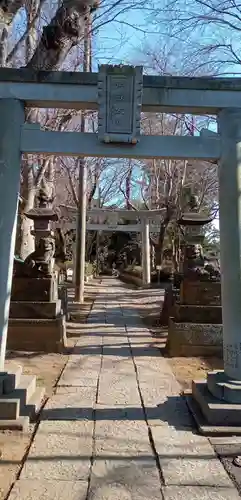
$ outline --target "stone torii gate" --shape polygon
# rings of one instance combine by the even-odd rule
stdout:
[[[158,233],[160,229],[157,221],[156,225],[150,224],[150,221],[159,219],[164,209],[156,210],[139,210],[139,211],[119,209],[113,209],[95,208],[93,209],[87,210],[87,219],[107,219],[108,222],[100,223],[86,222],[86,229],[89,231],[107,231],[111,232],[115,231],[120,232],[128,232],[141,233],[142,237],[142,267],[143,273],[142,278],[144,286],[150,284],[151,280],[150,255],[150,233]],[[64,205],[60,205],[60,212],[68,218],[72,213],[74,218],[77,218],[77,212],[75,207],[68,207]],[[133,220],[140,219],[140,223],[128,225],[126,224],[118,224],[118,220],[122,219]],[[73,221],[69,222],[65,221],[64,224],[67,228],[75,229],[77,224]],[[81,259],[85,260],[85,255],[81,255]]]
[[[140,211],[125,210],[121,209],[112,211],[103,209],[92,209],[87,212],[89,217],[107,216],[114,215],[115,219],[109,227],[109,230],[116,231],[137,232],[141,233],[142,243],[141,251],[142,263],[142,280],[144,285],[147,285],[151,283],[150,248],[150,233],[159,232],[158,221],[155,226],[150,224],[150,221],[160,218],[163,210],[138,210]],[[133,220],[140,219],[140,223],[132,225],[118,225],[118,219],[122,218],[129,220]],[[105,224],[106,228],[108,228],[108,224]],[[88,228],[90,229],[90,224]]]
[[[199,402],[193,392],[193,396],[197,403],[206,406],[209,422],[213,422],[212,411],[215,406],[221,426],[224,421],[232,423],[241,421],[241,234],[241,175],[241,79],[169,77],[142,76],[140,68],[120,67],[101,67],[99,74],[51,72],[36,72],[26,69],[0,69],[0,176],[0,225],[1,229],[0,252],[0,371],[4,369],[15,240],[21,158],[21,153],[34,153],[48,155],[74,155],[79,157],[148,158],[200,159],[218,163],[220,216],[220,231],[222,282],[223,343],[224,370],[207,380],[205,394],[199,395]],[[218,116],[218,136],[140,136],[140,111],[213,115]],[[99,134],[42,130],[38,124],[25,123],[24,107],[99,110]]]

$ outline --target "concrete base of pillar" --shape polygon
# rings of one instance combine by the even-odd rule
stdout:
[[[223,400],[228,403],[241,405],[241,381],[231,380],[225,375],[224,371],[216,371],[208,374],[207,377],[207,385],[209,390],[214,397],[218,399]]]
[[[207,380],[200,380],[192,382],[192,393],[186,393],[186,398],[188,406],[198,427],[199,433],[206,435],[241,435],[241,404],[230,403],[216,397],[210,392]],[[210,374],[210,378],[215,377],[216,373]]]
[[[36,377],[34,376],[23,375],[21,366],[13,364],[8,367],[7,372],[0,372],[0,430],[27,430],[29,425],[29,420],[34,421],[42,406],[45,394],[45,389],[41,387],[36,387]]]

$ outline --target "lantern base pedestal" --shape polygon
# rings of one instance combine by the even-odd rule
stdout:
[[[58,280],[56,275],[48,277],[22,277],[14,276],[12,282],[11,301],[31,301],[36,302],[38,301],[43,302],[55,301],[58,297]]]
[[[67,346],[65,313],[67,313],[67,294],[65,286],[58,286],[58,280],[56,272],[52,277],[43,277],[39,278],[31,277],[14,277],[13,281],[8,328],[7,349],[16,350],[38,352],[63,352]]]
[[[182,322],[177,321],[174,317],[169,317],[168,330],[167,351],[170,357],[210,357],[215,356],[222,359],[223,348],[222,350],[222,324],[201,323],[187,322],[182,321]]]
[[[193,280],[194,281],[184,278],[180,286],[180,294],[170,289],[170,298],[166,316],[169,315],[167,348],[169,355],[173,357],[186,356],[215,356],[222,357],[223,353],[223,334],[222,319],[221,296],[221,286],[220,282]]]
[[[52,352],[59,353],[64,352],[67,345],[65,318],[63,315],[54,319],[30,319],[16,318],[18,319],[9,318],[8,331],[7,349],[12,350],[16,350],[36,352],[45,352],[49,353]]]

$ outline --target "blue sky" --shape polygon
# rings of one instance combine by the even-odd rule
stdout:
[[[136,10],[134,14],[127,13],[124,15],[120,15],[117,20],[100,28],[94,42],[94,70],[97,70],[97,65],[105,63],[118,64],[138,63],[141,57],[141,52],[143,47],[147,41],[147,39],[150,44],[152,39],[158,36],[150,33],[152,27],[148,27],[149,34],[146,33],[147,25],[144,10]],[[130,17],[132,20],[132,24],[130,24]]]

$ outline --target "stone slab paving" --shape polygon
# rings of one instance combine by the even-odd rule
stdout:
[[[86,500],[87,493],[88,489],[88,482],[79,481],[73,482],[66,480],[61,481],[49,480],[43,479],[45,480],[27,480],[21,479],[15,484],[10,496],[11,500],[31,500],[35,499],[44,500]]]
[[[215,452],[214,447],[208,439],[195,433],[192,420],[185,402],[180,396],[180,388],[167,361],[153,345],[149,331],[144,326],[134,305],[138,292],[123,285],[115,278],[104,278],[87,324],[83,328],[78,341],[60,378],[56,391],[43,410],[40,423],[19,479],[13,487],[9,500],[141,500],[201,500],[240,500],[238,492]]]
[[[231,477],[235,482],[237,486],[239,492],[241,495],[241,467],[235,466],[233,462],[234,458],[241,455],[241,436],[230,436],[226,437],[211,437],[210,441],[214,447],[216,453],[220,458],[221,461]]]

